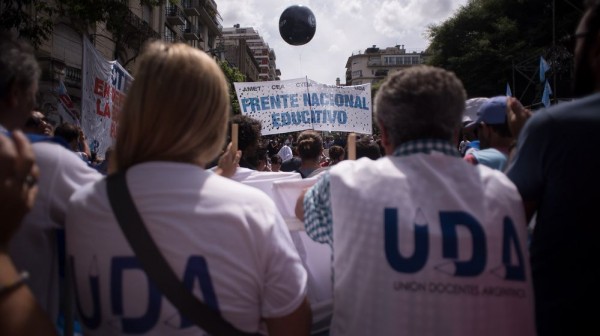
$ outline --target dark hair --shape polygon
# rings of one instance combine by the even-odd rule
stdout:
[[[271,164],[280,164],[282,163],[282,159],[279,155],[275,154],[270,157]]]
[[[243,115],[235,115],[231,120],[230,125],[234,123],[239,125],[238,142],[238,148],[243,151],[250,147],[258,146],[259,139],[261,136],[261,122],[257,120],[247,116]]]
[[[488,126],[496,133],[502,137],[506,137],[507,138],[512,136],[512,135],[509,128],[507,123],[502,123],[504,124],[496,124],[486,125]]]
[[[264,160],[266,161],[268,157],[268,149],[265,147],[261,146],[257,149],[256,154],[256,156],[258,160]]]
[[[39,126],[41,124],[42,120],[43,119],[36,117],[38,116],[31,115],[27,120],[25,126],[25,128],[35,128]]]
[[[40,69],[34,55],[31,46],[16,39],[14,35],[5,31],[0,33],[0,100],[4,100],[11,91],[11,87],[15,86],[22,92],[26,91],[35,83],[39,80],[40,74]]]
[[[309,131],[303,131],[298,137],[298,143],[297,147],[299,156],[304,160],[311,160],[318,159],[322,152],[323,144],[321,136],[314,131],[307,130]]]
[[[367,157],[372,160],[376,160],[380,158],[381,154],[379,146],[376,142],[372,141],[368,138],[363,138],[356,142],[356,158],[358,159],[363,157]]]
[[[55,129],[54,134],[54,135],[58,137],[62,137],[66,142],[70,144],[73,140],[74,141],[78,140],[79,136],[79,128],[76,126],[72,124],[68,123],[62,123]]]
[[[335,145],[334,145],[329,148],[329,156],[330,160],[337,162],[343,160],[345,153],[345,151],[343,147]]]

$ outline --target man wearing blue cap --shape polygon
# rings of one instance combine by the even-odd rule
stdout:
[[[471,152],[464,157],[465,161],[475,164],[481,164],[491,168],[503,171],[506,166],[509,151],[513,138],[506,120],[507,102],[508,96],[498,96],[490,99],[481,105],[477,113],[477,119],[466,127],[477,127],[477,131],[480,142],[480,150]]]

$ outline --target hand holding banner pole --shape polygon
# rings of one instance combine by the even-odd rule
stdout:
[[[351,160],[356,160],[356,134],[354,133],[350,133],[348,136],[347,146],[348,150],[348,159]]]
[[[231,133],[231,135],[232,149],[235,154],[238,150],[238,139],[239,129],[239,125],[234,123],[233,125],[232,123]]]

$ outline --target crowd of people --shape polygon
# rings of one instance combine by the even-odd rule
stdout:
[[[600,157],[593,154],[600,144],[595,134],[600,128],[600,1],[589,1],[576,31],[575,70],[575,100],[534,112],[512,97],[500,96],[477,100],[475,118],[464,114],[470,103],[461,81],[450,71],[430,66],[413,66],[388,75],[376,94],[373,111],[381,137],[362,136],[356,143],[357,160],[346,160],[350,149],[346,141],[309,130],[285,137],[261,137],[261,123],[247,116],[231,116],[227,82],[217,63],[202,51],[185,45],[156,41],[148,44],[136,62],[136,77],[127,94],[115,144],[101,167],[87,145],[82,130],[66,123],[53,128],[34,107],[40,69],[30,47],[6,33],[0,39],[0,335],[51,335],[71,332],[73,320],[81,324],[85,335],[267,334],[272,335],[576,335],[598,333],[595,283],[600,282],[600,273],[593,265],[598,252],[594,191],[600,189]],[[238,124],[237,150],[228,138],[233,124]],[[158,255],[137,247],[141,242],[156,245]],[[145,235],[130,232],[133,221],[143,226]],[[176,274],[169,282],[158,273]]]

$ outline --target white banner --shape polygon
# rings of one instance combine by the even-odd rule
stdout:
[[[372,135],[371,84],[341,87],[321,84],[309,79],[292,79],[292,80],[257,82],[234,83],[242,114],[247,115],[262,122],[262,135],[285,133],[311,129],[319,131],[333,131],[354,132]]]
[[[134,78],[116,61],[107,61],[95,48],[88,39],[84,38],[82,98],[82,126],[92,151],[96,151],[102,157],[108,148],[112,145],[116,136],[118,117],[125,99],[125,93]]]

